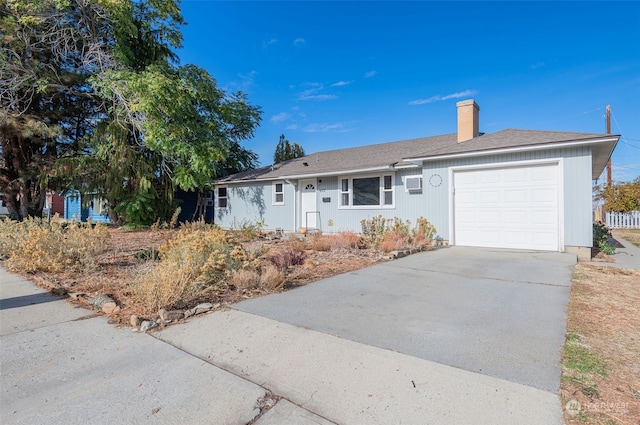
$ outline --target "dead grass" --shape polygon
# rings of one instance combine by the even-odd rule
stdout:
[[[225,271],[225,280],[216,285],[192,286],[193,281],[181,271],[180,267],[169,270],[156,267],[168,256],[166,251],[181,230],[171,229],[158,229],[127,231],[107,226],[103,250],[91,258],[98,267],[58,271],[36,271],[14,270],[46,289],[58,291],[62,289],[75,295],[85,294],[77,297],[76,302],[90,308],[86,301],[90,298],[100,294],[110,295],[122,309],[109,318],[112,322],[128,323],[131,315],[153,319],[159,309],[182,308],[200,302],[210,302],[222,308],[234,302],[296,287],[330,276],[355,270],[383,261],[383,252],[376,250],[358,248],[360,238],[357,234],[349,233],[322,236],[323,240],[331,242],[331,250],[315,250],[310,237],[304,240],[272,240],[266,236],[242,243],[243,250],[237,249],[227,254],[235,265]],[[185,239],[185,246],[170,255],[191,267],[201,244],[197,236]],[[206,226],[188,226],[192,231],[203,230]],[[201,266],[214,266],[208,259]],[[271,260],[277,256],[276,266]],[[209,270],[209,276],[216,270]]]
[[[640,424],[640,315],[637,310],[640,305],[640,271],[624,270],[609,267],[578,264],[575,270],[569,307],[568,335],[563,364],[563,374],[560,394],[564,406],[571,401],[579,401],[580,409],[572,415],[565,408],[565,421],[569,424]]]

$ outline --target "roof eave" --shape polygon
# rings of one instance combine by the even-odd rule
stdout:
[[[232,184],[237,184],[254,182],[282,180],[290,180],[310,178],[346,175],[368,173],[399,170],[397,169],[415,168],[420,166],[419,164],[409,163],[407,164],[391,164],[386,166],[382,166],[345,170],[338,170],[314,173],[296,174],[280,175],[263,178],[253,179],[245,179],[222,181],[214,183],[219,185]]]
[[[549,149],[557,149],[561,148],[585,146],[597,144],[612,143],[611,154],[620,136],[615,135],[594,139],[590,139],[562,142],[549,142],[541,144],[503,148],[487,149],[483,150],[450,154],[435,155],[418,157],[411,157],[403,158],[404,161],[416,164],[423,162],[450,159],[463,158],[490,155],[511,153],[529,151],[535,151]]]

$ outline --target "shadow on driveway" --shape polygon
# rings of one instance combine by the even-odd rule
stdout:
[[[33,294],[13,297],[4,299],[0,299],[0,310],[4,310],[38,304],[46,303],[50,302],[59,301],[61,298],[52,295],[48,293],[37,293]]]

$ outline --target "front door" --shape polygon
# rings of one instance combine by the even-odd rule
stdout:
[[[312,229],[318,228],[317,198],[316,189],[317,182],[314,178],[310,180],[300,180],[301,198],[301,227]]]

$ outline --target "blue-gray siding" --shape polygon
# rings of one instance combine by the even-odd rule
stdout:
[[[218,225],[225,228],[239,228],[246,224],[255,224],[259,222],[263,223],[266,229],[274,230],[278,228],[293,232],[293,222],[295,203],[295,192],[292,184],[284,182],[284,205],[273,205],[273,182],[253,182],[255,183],[232,184],[228,185],[227,195],[228,197],[227,208],[216,208],[214,222]]]
[[[317,209],[319,213],[319,227],[323,232],[361,231],[361,220],[381,215],[387,218],[397,217],[415,224],[417,218],[424,217],[434,224],[442,239],[449,240],[450,216],[449,208],[450,178],[449,169],[453,167],[487,164],[506,165],[517,162],[562,158],[563,174],[563,187],[564,241],[564,246],[591,246],[591,153],[588,147],[573,148],[451,159],[423,163],[423,168],[396,170],[394,174],[394,208],[358,209],[339,209],[340,194],[339,179],[343,176],[321,177],[317,179]],[[264,222],[266,229],[280,228],[290,232],[300,227],[299,195],[297,181],[284,182],[284,205],[272,205],[273,182],[254,182],[228,185],[228,208],[216,210],[215,222],[225,228],[238,228],[244,223]],[[404,178],[421,174],[423,178],[423,190],[418,192],[407,192],[404,188]]]

